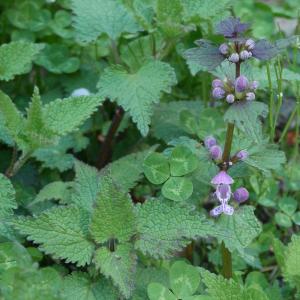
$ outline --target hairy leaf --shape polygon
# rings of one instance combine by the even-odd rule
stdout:
[[[2,174],[0,174],[0,220],[2,220],[7,217],[13,214],[13,209],[17,209],[17,204],[15,200],[15,191],[9,179]]]
[[[78,266],[83,266],[91,261],[94,246],[88,239],[88,227],[89,217],[85,212],[76,207],[69,206],[71,207],[59,207],[49,210],[35,218],[29,218],[21,217],[11,223],[23,234],[28,236],[28,239],[40,244],[41,250],[51,255],[55,258],[59,258],[64,259],[69,262],[77,263]]]
[[[102,98],[109,98],[116,101],[120,105],[128,112],[144,137],[148,132],[152,114],[153,114],[153,104],[158,103],[162,93],[163,92],[169,93],[172,85],[176,84],[176,76],[172,67],[166,63],[158,61],[150,60],[143,65],[135,74],[129,74],[122,66],[115,66],[106,68],[98,84],[99,93]]]

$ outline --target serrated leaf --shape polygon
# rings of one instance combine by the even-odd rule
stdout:
[[[113,282],[124,296],[127,300],[130,296],[134,288],[134,281],[135,277],[134,274],[136,267],[136,262],[137,258],[130,244],[125,244],[121,245],[118,245],[116,251],[112,252],[105,248],[100,248],[95,252],[94,262],[97,268],[99,268],[102,274],[103,274],[107,277],[111,278]]]
[[[82,210],[73,206],[68,207],[59,207],[49,210],[35,218],[29,218],[21,217],[12,222],[15,228],[19,230],[23,234],[28,236],[28,239],[40,244],[40,249],[48,254],[50,254],[55,258],[59,258],[64,259],[68,262],[77,263],[78,266],[83,266],[90,263],[94,248],[93,243],[88,240],[88,230],[89,216]]]
[[[261,123],[259,119],[261,117],[265,118],[268,113],[268,108],[266,104],[261,102],[253,101],[245,101],[241,102],[235,103],[229,107],[224,116],[224,121],[235,124],[238,128],[240,130],[245,133],[245,135],[253,141],[259,143],[262,139],[262,134]]]
[[[13,210],[17,208],[17,204],[15,198],[15,191],[9,179],[2,174],[0,174],[0,220],[2,220],[7,217],[13,214]]]
[[[156,282],[154,282],[149,284],[147,290],[149,299],[152,300],[158,300],[156,299],[165,300],[175,300],[178,298],[174,296],[170,290],[161,284]]]
[[[150,60],[143,65],[135,74],[129,74],[122,66],[115,66],[106,68],[98,84],[99,93],[102,98],[108,98],[115,101],[125,109],[130,115],[144,137],[148,132],[153,112],[153,104],[158,103],[162,93],[163,92],[170,93],[171,87],[177,83],[175,73],[172,67],[166,63],[158,61]]]
[[[78,39],[84,42],[91,42],[97,39],[101,34],[106,33],[111,39],[116,40],[124,33],[135,33],[140,29],[133,16],[122,3],[115,0],[93,0],[89,1],[89,5],[86,5],[86,0],[72,0],[72,9],[75,15],[74,20],[74,25]]]
[[[136,206],[137,221],[138,231],[140,235],[138,240],[136,242],[135,247],[143,253],[148,254],[155,258],[168,258],[175,252],[181,250],[184,246],[188,244],[190,240],[209,235],[213,225],[211,222],[194,212],[190,208],[182,206],[178,203],[164,200],[151,199],[153,200],[147,200],[144,204]]]
[[[190,151],[187,147],[178,145],[174,148],[171,154],[170,159],[170,167],[171,175],[174,176],[182,176],[192,172],[198,167],[199,163],[197,156]]]
[[[63,282],[62,295],[63,299],[68,300],[117,300],[117,294],[115,290],[111,284],[107,280],[103,278],[98,278],[94,279],[89,277],[88,274],[81,272],[73,272],[72,274],[66,277]]]
[[[0,50],[0,80],[5,80],[7,81],[13,79],[17,75],[26,73],[30,71],[31,63],[35,57],[40,51],[44,46],[40,44],[35,44],[23,41],[16,41],[18,42],[13,42],[6,44],[1,45]]]
[[[98,106],[102,103],[104,99],[98,96],[81,96],[77,97],[72,97],[64,99],[58,99],[43,107],[43,111],[44,121],[47,127],[55,133],[59,135],[64,135],[78,129],[79,126],[95,112]]]
[[[170,269],[170,285],[173,292],[178,298],[182,299],[186,299],[186,297],[191,296],[196,292],[200,283],[200,274],[196,268],[182,261],[178,261],[173,264]]]
[[[191,180],[187,178],[181,177],[170,177],[164,184],[162,188],[162,193],[165,198],[175,201],[179,201],[179,202],[187,200],[192,194],[193,192],[193,184]]]
[[[250,206],[242,206],[236,209],[232,216],[222,215],[218,220],[215,227],[216,231],[216,237],[218,238],[219,242],[223,241],[228,249],[232,252],[236,249],[242,256],[246,258],[247,255],[244,249],[249,246],[252,241],[259,235],[262,229],[261,223],[259,222],[254,214],[254,207]]]
[[[133,204],[131,198],[126,193],[119,191],[117,186],[112,182],[111,178],[107,177],[101,180],[101,187],[100,192],[97,196],[96,207],[93,211],[90,229],[91,234],[97,243],[103,243],[111,239],[116,239],[120,242],[125,242],[130,240],[130,239],[136,231],[135,216],[133,210]]]
[[[143,169],[146,177],[151,183],[156,184],[161,184],[165,182],[170,176],[170,168],[168,160],[166,156],[160,153],[154,152],[147,156],[143,164]]]
[[[94,204],[97,198],[97,195],[100,189],[100,175],[97,169],[82,162],[76,160],[75,165],[75,173],[76,175],[74,183],[74,192],[72,195],[72,202],[83,209],[89,212],[92,212]]]

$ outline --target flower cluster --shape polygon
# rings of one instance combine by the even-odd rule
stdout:
[[[213,80],[212,85],[213,91],[212,89],[212,94],[213,98],[218,99],[223,99],[225,98],[227,102],[231,104],[237,100],[244,100],[251,101],[255,99],[255,92],[259,85],[257,81],[250,82],[245,76],[241,75],[234,81],[225,79],[227,80],[221,81],[223,80],[217,79]]]
[[[236,202],[240,204],[248,200],[249,196],[249,193],[246,188],[242,187],[238,188],[233,194],[231,190],[231,186],[234,182],[231,176],[229,176],[225,171],[221,171],[210,181],[214,185],[215,189],[214,195],[220,203],[220,205],[214,208],[210,212],[210,216],[216,217],[223,213],[231,216],[234,212],[234,207],[228,204],[229,200],[233,197]]]

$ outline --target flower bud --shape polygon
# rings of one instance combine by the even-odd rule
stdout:
[[[235,101],[235,98],[233,94],[228,94],[226,97],[226,101],[231,104],[232,103]]]
[[[248,87],[249,83],[247,78],[244,76],[242,75],[238,77],[235,82],[235,91],[238,93],[244,92]]]
[[[213,98],[218,99],[220,99],[224,98],[225,95],[225,91],[221,88],[220,87],[216,87],[215,89],[214,87],[212,94]]]
[[[208,149],[210,149],[213,145],[214,147],[217,143],[216,139],[212,136],[209,136],[205,138],[204,143],[205,147]]]
[[[243,187],[241,187],[237,189],[233,194],[234,200],[239,203],[242,203],[248,200],[249,197],[249,193],[247,189]]]
[[[238,159],[243,161],[243,160],[247,159],[249,155],[247,150],[243,150],[239,151],[236,155],[236,156]]]
[[[246,46],[248,50],[250,50],[254,49],[255,45],[255,44],[254,40],[250,39],[249,39],[245,42],[245,46]]]
[[[240,59],[242,60],[246,60],[252,56],[252,53],[247,51],[248,50],[243,50],[239,55]]]
[[[210,154],[212,158],[212,159],[216,160],[220,160],[222,157],[222,149],[219,145],[216,145],[212,146],[209,150]]]
[[[255,94],[252,92],[250,92],[246,94],[246,100],[249,101],[253,101],[255,98]]]
[[[252,90],[256,90],[258,88],[259,84],[259,82],[258,81],[254,81],[250,83],[250,89]]]
[[[228,59],[229,61],[233,63],[237,63],[239,60],[239,54],[238,53],[234,53],[230,55]]]
[[[219,49],[220,53],[224,55],[228,54],[229,48],[227,44],[225,43],[224,43],[220,45]]]
[[[212,86],[213,88],[220,87],[222,88],[224,85],[223,81],[219,79],[214,79],[212,82]]]

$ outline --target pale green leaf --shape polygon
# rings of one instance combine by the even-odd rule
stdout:
[[[0,80],[5,80],[7,81],[13,79],[17,75],[23,74],[29,72],[31,67],[31,63],[35,57],[40,51],[44,46],[40,44],[35,44],[23,41],[16,41],[18,42],[13,42],[6,44],[1,45],[0,50]]]
[[[116,40],[124,33],[135,33],[140,29],[133,16],[122,3],[116,0],[90,0],[87,6],[86,0],[72,0],[72,9],[75,15],[74,20],[74,25],[78,39],[84,42],[91,42],[97,39],[101,34],[106,33],[111,39]]]
[[[148,296],[150,300],[175,300],[177,299],[171,291],[167,288],[161,284],[156,282],[155,282],[148,284],[148,290],[147,288],[148,294]]]
[[[135,247],[142,252],[156,258],[160,257],[167,258],[172,256],[175,252],[179,251],[190,242],[190,240],[209,235],[213,227],[213,223],[207,220],[202,216],[194,212],[190,208],[182,206],[178,203],[165,200],[152,199],[146,201],[144,204],[136,206],[137,221],[139,236],[139,238],[136,242]]]
[[[97,196],[96,206],[93,212],[90,228],[90,232],[97,243],[103,243],[111,239],[116,239],[120,242],[130,241],[130,239],[136,231],[136,224],[132,201],[129,195],[119,190],[117,186],[112,181],[108,176],[101,181],[101,187],[100,192]]]
[[[75,130],[86,121],[103,101],[104,99],[98,96],[80,96],[78,97],[72,97],[64,99],[58,99],[43,107],[43,114],[45,125],[51,130],[55,133],[59,135],[64,135],[71,132]]]
[[[160,184],[164,183],[169,177],[170,175],[170,169],[168,160],[166,156],[160,153],[154,152],[147,156],[143,164],[143,169],[146,177],[151,183],[156,184]]]
[[[170,159],[170,167],[171,175],[174,176],[182,176],[192,172],[198,167],[199,163],[197,156],[190,151],[187,147],[178,145],[174,148],[171,154]]]
[[[172,67],[166,63],[158,61],[150,60],[143,65],[135,74],[129,74],[122,66],[115,66],[106,68],[98,83],[99,93],[102,98],[109,98],[116,101],[120,105],[128,112],[137,126],[144,137],[148,132],[152,114],[153,114],[153,104],[158,103],[162,93],[163,92],[169,93],[172,86],[176,84],[176,76]]]
[[[175,201],[184,201],[186,200],[192,195],[193,191],[193,184],[191,180],[187,178],[181,177],[170,177],[164,184],[162,188],[162,193],[165,198]]]
[[[12,222],[16,229],[17,229],[23,234],[28,236],[28,239],[40,245],[40,249],[46,253],[51,255],[55,258],[59,258],[64,259],[68,262],[77,263],[78,266],[83,266],[91,262],[94,246],[92,242],[88,240],[88,227],[89,217],[84,211],[76,207],[69,206],[71,207],[59,207],[49,210],[35,218],[29,218],[21,217]]]
[[[275,221],[277,225],[282,226],[280,227],[288,228],[292,227],[293,224],[291,218],[285,214],[281,212],[276,212],[274,218]]]
[[[130,244],[125,244],[121,245],[117,245],[117,249],[111,253],[107,248],[100,248],[95,252],[94,262],[97,268],[99,268],[102,274],[103,274],[107,277],[111,278],[113,282],[118,288],[127,300],[133,292],[134,286],[136,263],[137,258]]]

